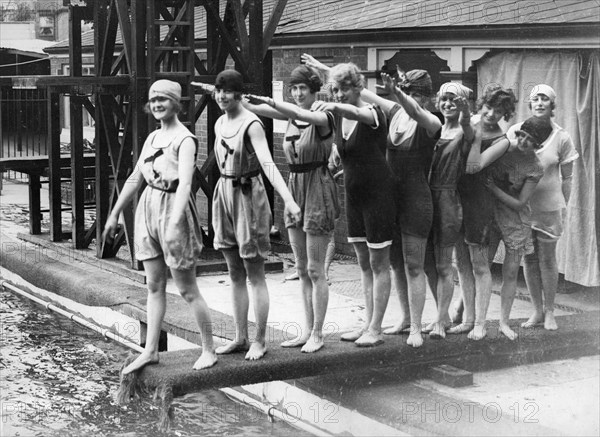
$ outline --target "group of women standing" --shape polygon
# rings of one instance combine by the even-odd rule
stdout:
[[[168,266],[183,297],[190,303],[202,332],[203,352],[194,368],[210,367],[217,361],[216,355],[246,350],[246,359],[257,360],[267,352],[265,338],[269,301],[263,264],[268,250],[271,215],[262,179],[264,173],[285,202],[286,225],[296,260],[305,315],[304,327],[299,336],[280,345],[312,353],[324,347],[323,329],[329,294],[324,265],[327,249],[339,212],[336,184],[327,165],[335,142],[343,165],[348,237],[356,252],[365,299],[366,316],[364,325],[340,337],[361,347],[381,345],[385,334],[408,333],[407,343],[417,348],[423,344],[423,331],[433,338],[444,338],[447,333],[469,332],[469,338],[479,340],[486,336],[485,321],[491,293],[489,254],[501,238],[505,243],[500,329],[509,339],[517,335],[507,324],[516,289],[516,275],[522,256],[526,254],[526,276],[535,311],[524,327],[543,323],[546,329],[557,329],[552,313],[557,277],[554,250],[562,229],[562,215],[568,199],[569,163],[578,156],[567,133],[551,121],[556,95],[548,85],[536,86],[530,95],[532,117],[505,134],[497,123],[512,116],[516,102],[511,90],[488,88],[478,102],[478,114],[472,117],[469,102],[473,91],[458,83],[444,83],[437,94],[437,106],[444,122],[425,107],[433,94],[431,78],[425,70],[410,71],[397,80],[382,73],[386,99],[366,89],[364,77],[353,63],[327,67],[309,55],[302,55],[303,63],[292,72],[289,86],[295,105],[261,96],[243,95],[242,75],[232,69],[220,72],[214,85],[195,84],[212,95],[224,113],[215,124],[215,153],[221,174],[213,198],[214,247],[223,251],[230,272],[236,336],[229,344],[213,350],[209,311],[194,282],[189,263],[201,250],[195,206],[189,186],[198,144],[176,118],[181,92],[175,82],[158,81],[151,87],[149,108],[162,127],[147,138],[132,183],[121,195],[106,225],[105,237],[113,235],[120,211],[145,179],[148,184],[136,213],[136,243],[149,249],[139,256],[149,273],[148,338],[145,352],[122,371],[127,374],[158,360],[157,341],[164,312],[166,272]],[[290,172],[287,186],[269,154],[263,125],[257,115],[288,121],[283,148]],[[456,252],[464,309],[462,322],[452,328],[449,313],[454,287],[452,262]],[[392,276],[400,299],[401,319],[384,332],[381,325],[389,299]],[[424,329],[421,324],[428,280],[438,308],[436,319]],[[250,343],[247,325],[249,302],[247,279],[252,284],[257,336]],[[330,82],[335,102],[316,101],[325,76]]]

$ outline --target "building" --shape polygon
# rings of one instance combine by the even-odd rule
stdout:
[[[536,83],[547,83],[555,88],[558,94],[556,121],[571,133],[581,157],[575,164],[573,191],[564,235],[559,246],[560,269],[568,280],[589,286],[600,285],[599,242],[599,211],[596,175],[598,171],[598,97],[600,58],[600,4],[593,0],[551,0],[529,1],[499,0],[491,2],[479,0],[456,1],[364,0],[345,1],[289,0],[270,47],[274,88],[286,99],[285,84],[293,68],[299,64],[301,53],[308,52],[325,63],[353,62],[367,72],[369,87],[374,87],[378,72],[399,65],[404,69],[425,68],[432,73],[435,87],[449,80],[462,82],[479,92],[492,83],[512,88],[519,99],[517,115],[512,122],[520,121],[528,116],[525,97]],[[44,50],[51,55],[51,74],[68,74],[68,42],[64,41]],[[197,51],[202,55],[204,47],[204,8],[198,7],[196,18]],[[283,135],[276,124],[274,156],[285,175],[284,159],[279,146]],[[82,35],[84,54],[93,66],[93,31]],[[345,242],[345,224],[342,219],[335,235],[339,250],[351,252],[351,246]],[[282,203],[278,198],[275,205],[275,224],[283,230]],[[264,12],[267,17],[274,5],[272,1],[264,0]],[[203,138],[200,120],[198,135]]]

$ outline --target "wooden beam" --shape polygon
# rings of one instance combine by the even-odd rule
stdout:
[[[129,15],[128,3],[127,0],[114,0],[116,3],[116,9],[118,17],[121,30],[121,34],[123,45],[124,50],[127,61],[128,71],[131,71],[132,58],[131,53],[132,49],[131,26]]]
[[[60,98],[59,94],[48,90],[48,141],[49,147],[48,151],[49,169],[49,197],[50,219],[50,237],[51,241],[62,241],[62,222],[61,199],[61,183],[60,170],[61,166],[60,159],[60,133],[61,129],[60,120]]]
[[[235,28],[242,52],[245,56],[246,60],[249,48],[249,38],[248,33],[245,22],[245,17],[243,13],[241,2],[240,0],[228,0],[228,4],[227,6],[232,8],[235,21]]]
[[[221,18],[218,10],[212,2],[208,1],[205,5],[205,9],[208,15],[207,19],[212,19],[216,25],[219,33],[222,39],[227,46],[229,53],[238,66],[241,71],[247,71],[248,67],[247,63],[230,34],[225,24]]]
[[[280,20],[285,8],[287,4],[287,0],[277,0],[270,17],[268,22],[264,29],[263,36],[263,59],[269,49],[272,39]]]

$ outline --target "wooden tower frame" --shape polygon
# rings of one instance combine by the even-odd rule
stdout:
[[[263,0],[96,0],[73,4],[68,0],[62,0],[69,9],[70,48],[69,52],[70,76],[41,77],[37,84],[49,89],[49,145],[50,239],[58,242],[65,237],[61,227],[61,192],[59,97],[64,94],[70,96],[72,209],[73,223],[70,234],[74,247],[80,249],[88,247],[93,238],[97,240],[96,253],[97,258],[114,257],[121,245],[127,242],[131,255],[132,268],[140,269],[142,265],[136,260],[133,240],[133,207],[123,211],[124,226],[113,242],[102,242],[101,234],[107,218],[136,162],[146,137],[156,124],[144,111],[149,85],[156,79],[164,78],[180,82],[183,92],[183,110],[179,117],[193,133],[201,114],[206,112],[208,157],[201,167],[201,187],[209,202],[209,222],[213,189],[219,176],[213,153],[214,134],[213,126],[221,112],[209,96],[196,96],[190,82],[194,80],[212,83],[230,57],[252,92],[269,94],[272,77],[271,55],[269,45],[288,0],[275,0],[267,24],[263,27]],[[82,19],[94,22],[95,76],[82,76],[82,48],[81,27]],[[95,169],[86,168],[84,161],[82,116],[84,107],[95,119]],[[84,225],[84,179],[91,170],[94,174],[96,221],[87,230]],[[196,52],[195,13],[202,6],[206,14],[206,60],[202,60]],[[205,245],[212,245],[212,227],[204,237]]]

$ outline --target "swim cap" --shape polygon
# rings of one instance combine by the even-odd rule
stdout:
[[[165,97],[179,103],[181,99],[181,95],[182,91],[180,84],[176,82],[164,79],[162,79],[154,82],[151,86],[149,92],[149,99],[157,97]]]
[[[241,93],[244,92],[243,77],[238,71],[231,69],[220,71],[220,73],[217,76],[215,82],[215,88],[223,90],[233,92],[237,92]]]
[[[534,86],[530,94],[530,100],[532,100],[536,95],[541,94],[546,95],[553,103],[556,99],[556,93],[553,88],[548,85],[544,84],[539,84]]]
[[[429,74],[426,70],[416,70],[412,70],[406,73],[403,81],[398,84],[405,93],[410,91],[419,93],[426,96],[430,96],[432,93],[432,82],[431,78]]]
[[[459,83],[455,82],[449,82],[442,84],[437,95],[441,96],[448,93],[454,94],[459,97],[463,97],[468,100],[472,94],[472,90],[469,88]]]
[[[293,70],[291,74],[290,85],[296,85],[302,83],[307,85],[312,93],[318,92],[321,88],[322,82],[319,76],[316,71],[309,67],[305,65],[300,65]]]

